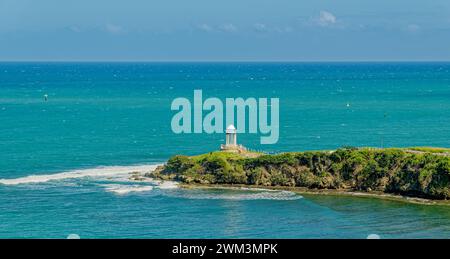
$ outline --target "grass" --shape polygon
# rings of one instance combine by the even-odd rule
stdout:
[[[243,158],[244,157],[240,154],[231,152],[219,151],[215,151],[211,152],[199,155],[189,157],[195,162],[197,162],[202,160],[206,158],[212,158],[210,157],[219,158],[223,158],[229,160],[238,160]]]
[[[450,148],[446,148],[430,147],[413,147],[409,148],[405,148],[405,150],[410,150],[423,152],[434,153],[450,153]]]
[[[227,160],[239,160],[244,158],[257,157],[265,154],[257,152],[250,151],[246,151],[242,153],[233,152],[225,151],[214,151],[212,152],[211,152],[199,155],[189,157],[194,161],[197,162],[206,158],[223,158]]]

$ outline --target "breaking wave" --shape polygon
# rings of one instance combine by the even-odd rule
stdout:
[[[162,189],[173,189],[178,188],[178,183],[173,181],[155,181],[156,185],[157,183],[157,188]]]
[[[114,193],[121,195],[127,194],[133,192],[140,192],[151,191],[153,188],[153,186],[147,185],[132,185],[112,184],[104,184],[106,185],[101,185],[106,188],[105,189],[106,191]]]
[[[147,185],[125,184],[101,184],[100,186],[104,187],[106,191],[118,194],[127,194],[133,192],[140,192],[151,191],[154,189],[173,189],[178,188],[178,184],[176,182],[170,181],[163,181],[155,180],[149,179],[151,180],[145,181],[145,182],[153,184],[154,185]]]
[[[223,188],[218,187],[215,191],[207,190],[182,190],[178,189],[178,183],[173,181],[164,181],[150,178],[142,177],[145,173],[152,173],[160,164],[154,164],[152,165],[114,166],[108,166],[68,171],[51,174],[42,174],[30,175],[23,177],[8,179],[0,179],[0,184],[7,185],[36,184],[54,181],[61,181],[58,185],[62,184],[71,186],[75,183],[63,181],[67,179],[91,178],[101,181],[96,184],[105,191],[120,195],[158,190],[157,194],[188,199],[204,199],[227,200],[296,200],[304,197],[290,191],[285,191],[242,187],[234,188],[225,187]],[[39,185],[31,185],[38,187]],[[140,182],[140,184],[135,183]]]
[[[178,194],[174,195],[182,198],[193,199],[198,199],[231,200],[295,200],[302,199],[302,196],[290,191],[277,191],[272,190],[268,191],[249,193],[247,192],[243,193],[239,192],[227,193],[211,193],[207,191],[203,192],[197,192],[195,193],[191,192],[187,192],[182,194]]]
[[[133,166],[109,166],[69,171],[58,173],[53,174],[31,175],[23,177],[10,179],[0,179],[0,184],[9,185],[13,185],[35,183],[42,183],[50,181],[79,178],[89,177],[100,178],[117,178],[128,179],[128,175],[133,173],[137,173],[142,174],[154,171],[158,165],[137,165]]]

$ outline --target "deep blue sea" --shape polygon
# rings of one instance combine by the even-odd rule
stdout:
[[[450,207],[419,205],[368,198],[302,196],[286,191],[251,190],[186,190],[167,183],[152,181],[138,182],[129,180],[127,174],[133,171],[147,171],[176,154],[192,155],[216,150],[225,142],[223,134],[174,134],[171,129],[171,120],[174,113],[170,108],[172,100],[177,97],[193,98],[194,89],[202,89],[204,98],[280,98],[280,136],[277,145],[261,145],[259,134],[240,134],[237,141],[252,149],[273,152],[333,149],[345,146],[401,147],[416,146],[450,147],[450,63],[0,63],[0,238],[65,238],[70,234],[76,234],[83,238],[268,238],[365,238],[370,234],[376,234],[383,238],[450,238]]]

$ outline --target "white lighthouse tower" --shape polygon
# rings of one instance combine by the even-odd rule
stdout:
[[[234,125],[230,124],[226,129],[226,138],[225,145],[221,145],[221,150],[238,151],[238,152],[247,150],[242,145],[238,145],[237,142],[237,131]]]
[[[237,146],[237,131],[234,125],[230,124],[226,129],[226,146]]]

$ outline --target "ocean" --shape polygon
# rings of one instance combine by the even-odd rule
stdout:
[[[398,147],[427,146],[450,147],[450,63],[126,63],[38,63],[13,62],[0,64],[0,238],[65,238],[72,233],[84,238],[347,238],[365,238],[372,233],[384,238],[450,238],[450,209],[445,206],[429,206],[370,198],[300,195],[285,191],[235,189],[231,190],[186,190],[175,185],[151,180],[139,182],[129,180],[127,173],[135,171],[149,171],[175,154],[195,155],[218,149],[225,139],[224,134],[174,134],[171,129],[171,102],[178,97],[193,98],[194,89],[202,89],[204,98],[280,98],[280,134],[278,144],[261,146],[259,134],[238,134],[238,142],[251,149],[270,153],[290,151],[330,150],[345,146]]]

